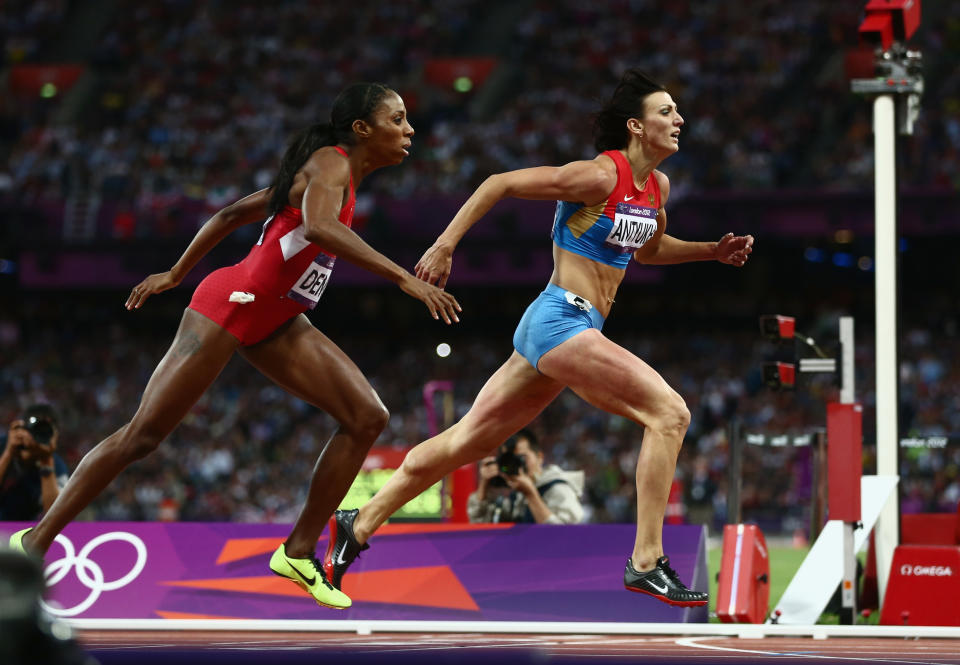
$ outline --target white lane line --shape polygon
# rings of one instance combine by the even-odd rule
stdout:
[[[715,637],[694,637],[690,638],[679,638],[675,642],[678,646],[682,646],[732,652],[748,653],[778,657],[809,658],[816,658],[834,660],[846,660],[877,663],[897,663],[911,665],[943,665],[943,663],[928,661],[901,660],[853,657],[846,657],[822,654],[822,655],[794,652],[766,651],[719,646],[699,643],[700,640],[719,639]]]
[[[175,643],[168,644],[151,644],[143,645],[139,644],[133,645],[112,645],[92,646],[80,644],[86,650],[94,649],[100,651],[109,651],[132,650],[144,648],[151,649],[162,649],[182,647],[183,646]]]
[[[676,638],[671,637],[659,638],[632,638],[604,639],[599,636],[593,639],[585,638],[572,639],[562,638],[560,644],[567,645],[595,645],[602,646],[614,644],[643,644],[669,642],[673,643]]]

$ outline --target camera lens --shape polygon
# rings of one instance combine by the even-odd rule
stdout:
[[[47,420],[31,416],[27,421],[25,427],[37,443],[44,445],[48,445],[52,439],[54,434],[54,429],[52,423]]]
[[[497,462],[500,472],[508,476],[514,476],[519,474],[521,469],[526,470],[523,457],[516,454],[511,450],[507,449],[502,451],[497,457]]]

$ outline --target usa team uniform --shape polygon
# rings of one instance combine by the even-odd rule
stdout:
[[[635,186],[631,168],[625,156],[618,149],[602,152],[613,160],[617,171],[617,184],[606,200],[593,206],[558,200],[551,236],[556,246],[594,261],[625,270],[634,252],[652,238],[657,229],[657,213],[661,204],[661,193],[655,174],[651,175],[642,191]],[[604,318],[588,300],[551,283],[525,311],[513,337],[514,348],[536,368],[543,354],[582,331],[592,327],[602,331]]]
[[[215,322],[236,337],[242,346],[252,345],[263,340],[285,322],[307,310],[315,307],[329,280],[336,257],[305,238],[305,227],[300,209],[285,205],[277,214],[266,220],[259,240],[240,263],[213,271],[196,288],[189,307]],[[337,219],[347,227],[351,227],[355,204],[355,192],[351,175],[348,200]],[[346,152],[337,146],[337,151],[346,158]]]

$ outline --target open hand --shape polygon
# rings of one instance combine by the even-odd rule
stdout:
[[[499,468],[496,462],[496,457],[491,455],[483,458],[479,463],[479,472],[481,482],[486,482],[499,475]]]
[[[7,445],[3,453],[11,457],[20,456],[39,464],[52,465],[52,455],[56,447],[57,435],[53,436],[48,444],[42,444],[37,441],[26,427],[25,421],[19,419],[12,422],[8,430]]]
[[[31,439],[29,432],[25,429],[25,424],[23,420],[18,419],[13,421],[9,426],[6,446],[3,451],[3,456],[12,458],[18,456],[20,451],[28,447]]]
[[[532,478],[522,467],[518,474],[512,476],[501,474],[507,484],[511,489],[519,491],[526,496],[529,496],[537,491],[536,487]]]
[[[415,266],[416,277],[430,284],[436,284],[441,290],[445,287],[452,268],[452,249],[444,245],[433,244],[424,254]]]
[[[179,281],[173,278],[171,271],[161,273],[151,274],[141,282],[133,288],[125,304],[126,309],[130,310],[140,308],[145,301],[150,295],[164,291],[179,285]]]
[[[726,233],[717,244],[715,252],[716,259],[722,263],[733,265],[739,267],[743,266],[752,252],[752,247],[754,240],[753,235],[740,236],[736,236],[732,233]]]
[[[408,273],[408,277],[402,280],[399,285],[404,292],[424,302],[434,319],[443,319],[445,323],[460,322],[457,313],[462,311],[461,307],[453,296],[440,288],[429,283],[415,278]]]

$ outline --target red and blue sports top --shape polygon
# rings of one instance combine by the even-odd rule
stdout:
[[[624,270],[629,262],[633,252],[650,240],[657,231],[657,213],[661,205],[661,193],[655,174],[651,173],[643,190],[635,186],[631,167],[625,156],[618,150],[611,150],[601,153],[613,159],[617,172],[617,184],[606,200],[595,205],[587,206],[580,202],[558,201],[551,236],[558,247],[595,261]]]

